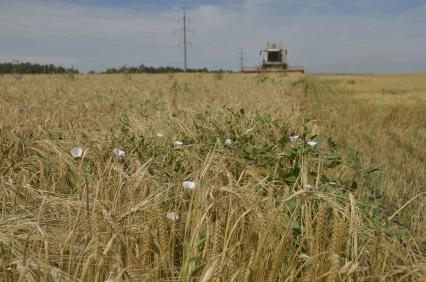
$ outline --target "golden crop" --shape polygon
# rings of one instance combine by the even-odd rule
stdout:
[[[171,74],[165,75],[2,76],[0,82],[0,281],[343,281],[424,281],[426,277],[425,161],[426,157],[426,75],[376,76],[315,76],[272,74],[264,75],[231,74]],[[73,157],[70,152],[73,147],[83,148],[81,157]],[[290,135],[300,136],[292,145]],[[312,148],[305,143],[314,140]]]

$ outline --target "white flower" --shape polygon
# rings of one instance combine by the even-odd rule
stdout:
[[[177,141],[173,141],[175,142],[173,143],[175,147],[176,148],[180,148],[183,144],[183,142],[176,140]]]
[[[292,144],[296,144],[299,137],[300,136],[294,135],[289,137],[290,141]]]
[[[227,145],[231,145],[232,144],[232,140],[228,138],[226,140],[225,138],[224,144]]]
[[[156,133],[156,137],[158,138],[162,138],[164,135],[161,133]]]
[[[304,188],[306,189],[304,190],[311,191],[312,191],[314,187],[312,185],[307,184],[307,186],[306,184]]]
[[[317,144],[317,142],[313,141],[308,141],[307,144],[312,148],[314,148]]]
[[[73,147],[70,152],[71,154],[74,158],[78,158],[82,157],[83,153],[83,149],[80,147]]]
[[[120,149],[116,148],[115,147],[112,151],[113,156],[117,159],[120,160],[124,159],[125,155],[125,152]]]
[[[184,181],[182,184],[183,188],[189,190],[194,190],[196,186],[196,183],[192,181]]]
[[[167,212],[166,216],[167,218],[168,219],[173,221],[179,219],[179,215],[177,213],[173,212]]]

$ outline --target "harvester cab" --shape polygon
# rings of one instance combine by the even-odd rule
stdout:
[[[268,42],[265,49],[261,50],[260,53],[262,60],[262,64],[258,67],[242,67],[242,72],[245,73],[273,72],[297,72],[304,73],[304,67],[289,67],[287,59],[287,50],[283,48],[282,44]]]
[[[268,42],[266,47],[264,50],[260,51],[261,57],[262,55],[262,68],[264,69],[268,68],[287,69],[288,66],[287,61],[287,50],[283,50],[282,44],[272,43]]]

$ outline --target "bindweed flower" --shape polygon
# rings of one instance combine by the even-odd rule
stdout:
[[[315,141],[308,141],[307,144],[312,148],[314,148],[317,144],[317,142]]]
[[[167,212],[166,216],[167,218],[168,219],[174,221],[178,219],[179,219],[179,215],[175,212]]]
[[[232,144],[232,140],[228,138],[226,140],[225,138],[224,144],[227,145],[231,145]]]
[[[173,141],[175,142],[173,143],[175,148],[179,148],[182,147],[183,143],[183,142],[176,140],[177,141]]]
[[[312,191],[314,187],[312,185],[306,184],[308,185],[304,185],[306,186],[304,187],[306,191]]]
[[[164,135],[161,133],[156,133],[156,137],[158,138],[162,138]]]
[[[124,159],[125,155],[125,152],[120,149],[116,148],[115,147],[112,151],[112,155],[118,160],[120,160]]]
[[[309,260],[311,257],[308,255],[303,253],[298,257],[301,259],[305,261]]]
[[[83,149],[80,147],[73,147],[70,152],[72,156],[72,157],[77,158],[79,158],[83,156]]]
[[[293,145],[296,144],[299,137],[300,136],[294,135],[289,137],[290,141]]]
[[[196,183],[192,181],[184,181],[182,184],[183,188],[189,190],[194,190],[196,186]]]

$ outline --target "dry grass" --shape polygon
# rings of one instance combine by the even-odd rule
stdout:
[[[299,75],[248,75],[226,74],[222,77],[206,74],[185,75],[41,76],[0,77],[0,213],[0,281],[192,281],[345,281],[384,280],[421,281],[426,277],[424,200],[425,166],[425,110],[426,85],[424,76],[372,77],[307,77]],[[124,160],[115,160],[110,153],[115,146],[127,152]],[[80,146],[86,150],[83,158],[71,158],[70,148]],[[185,179],[197,182],[194,192],[183,189],[182,183]],[[301,135],[297,145],[292,145],[287,138],[292,134]],[[318,141],[318,146],[311,150],[304,142],[311,139]],[[173,211],[180,216],[177,220],[168,220],[166,214]],[[185,145],[178,149],[173,148],[173,140],[181,140]],[[225,138],[232,138],[233,145],[224,145]],[[370,164],[377,164],[381,171],[372,171]],[[314,185],[312,192],[304,188],[306,184]],[[165,134],[162,138],[155,137],[158,132]]]

